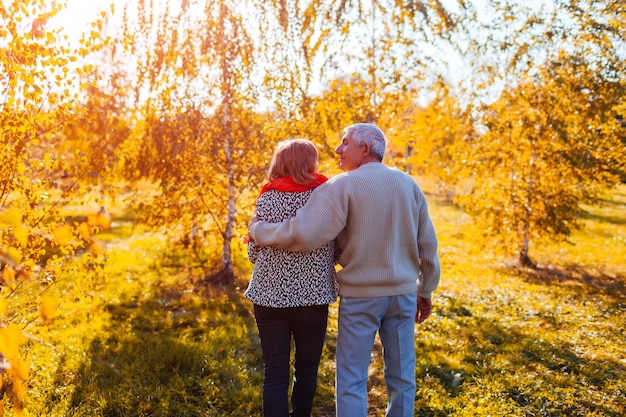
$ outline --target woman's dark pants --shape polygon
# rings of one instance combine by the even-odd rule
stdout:
[[[328,313],[328,305],[280,308],[265,307],[254,304],[254,312],[260,336],[264,366],[263,399],[263,413],[265,417],[310,417],[317,383],[317,374],[326,332]],[[295,347],[295,366],[291,400],[292,412],[289,414],[288,394],[290,366],[290,352],[292,335]]]

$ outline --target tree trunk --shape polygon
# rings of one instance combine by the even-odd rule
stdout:
[[[524,222],[524,233],[522,246],[519,252],[519,265],[522,267],[526,267],[535,268],[536,264],[529,256],[529,241],[528,232],[529,226],[528,222]]]
[[[227,165],[228,210],[223,239],[223,244],[221,260],[221,272],[223,275],[222,279],[227,281],[221,283],[226,284],[232,284],[234,281],[234,272],[232,260],[232,254],[231,249],[236,211],[236,200],[234,182],[234,163],[232,153],[232,145],[230,140],[227,140],[225,147]]]
[[[226,266],[216,273],[210,277],[210,281],[211,283],[220,285],[229,286],[234,282],[234,276],[232,268],[232,262],[228,262],[230,267]]]
[[[220,68],[221,70],[221,91],[223,96],[222,109],[224,128],[224,147],[226,175],[228,195],[228,209],[223,238],[223,244],[221,260],[221,269],[214,278],[217,283],[227,285],[231,285],[234,281],[234,276],[231,250],[231,246],[236,210],[235,206],[234,167],[234,146],[232,122],[233,118],[233,85],[234,81],[232,64],[231,60],[235,58],[229,56],[228,52],[229,50],[225,44],[219,48],[222,52]],[[228,11],[226,5],[223,1],[220,6],[219,25],[219,42],[222,43],[226,42]]]

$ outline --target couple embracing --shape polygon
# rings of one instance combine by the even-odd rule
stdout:
[[[416,391],[414,325],[427,319],[432,313],[431,297],[439,282],[440,274],[437,239],[424,194],[411,176],[381,163],[388,145],[384,133],[374,124],[360,123],[348,126],[336,150],[343,173],[329,179],[318,173],[318,153],[313,143],[303,139],[288,140],[277,144],[269,169],[269,182],[263,188],[256,204],[256,212],[249,226],[248,256],[255,266],[245,295],[254,305],[254,313],[260,336],[264,364],[263,411],[265,417],[310,416],[317,383],[317,372],[326,332],[329,304],[340,298],[336,355],[336,417],[365,417],[367,413],[367,384],[369,363],[375,337],[378,332],[383,347],[385,379],[388,397],[387,417],[413,417]],[[292,336],[295,348],[295,359],[290,411],[288,395]],[[337,273],[334,264],[342,267]]]

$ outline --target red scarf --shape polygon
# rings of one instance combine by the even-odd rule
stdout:
[[[328,178],[323,175],[316,173],[311,173],[314,178],[310,183],[302,184],[296,183],[292,177],[288,176],[280,177],[264,185],[261,190],[260,195],[272,189],[283,192],[303,192],[315,188],[328,180]],[[248,233],[243,238],[243,243],[247,245],[250,241]]]
[[[315,188],[328,180],[328,178],[323,175],[316,173],[311,173],[314,178],[310,183],[302,184],[296,183],[292,177],[288,176],[280,177],[264,185],[260,193],[260,195],[272,189],[283,192],[303,192]]]

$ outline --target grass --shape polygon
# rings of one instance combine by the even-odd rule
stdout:
[[[623,345],[626,268],[625,189],[621,188],[613,200],[601,208],[589,208],[585,229],[575,234],[572,239],[577,244],[546,244],[535,247],[534,256],[540,266],[536,270],[511,268],[504,262],[479,251],[458,233],[451,232],[452,220],[459,217],[454,208],[439,204],[433,211],[442,241],[441,250],[443,269],[442,285],[436,294],[435,316],[418,330],[418,347],[422,353],[418,363],[418,378],[424,382],[418,395],[416,415],[432,415],[617,416],[626,413],[624,394],[626,371],[626,353]]]
[[[62,316],[36,336],[38,340],[47,340],[45,344],[33,342],[29,354],[33,364],[31,384],[33,388],[26,402],[26,415],[69,416],[198,416],[252,415],[261,407],[256,387],[262,382],[262,369],[253,318],[237,294],[224,291],[198,290],[175,269],[163,265],[165,242],[150,234],[134,234],[121,241],[113,241],[106,269],[107,282],[84,300],[66,300],[66,305],[60,305]]]
[[[573,245],[545,243],[531,247],[531,254],[540,266],[535,270],[514,268],[474,246],[471,236],[463,236],[469,220],[444,201],[431,195],[431,210],[441,242],[442,282],[434,297],[434,316],[416,328],[417,366],[416,416],[620,416],[626,414],[626,350],[624,343],[626,300],[626,187],[622,188],[601,207],[588,207],[584,229],[573,234]],[[239,248],[237,262],[241,270],[236,289],[221,289],[198,286],[200,275],[180,263],[180,256],[170,251],[167,241],[121,222],[108,237],[109,251],[102,281],[93,283],[90,291],[71,290],[80,277],[67,277],[58,316],[50,326],[33,327],[25,349],[32,368],[24,416],[256,416],[261,414],[262,360],[251,304],[242,297],[250,269]],[[334,416],[334,351],[336,336],[336,304],[333,303],[313,416]],[[386,403],[380,343],[373,350],[369,384],[370,416],[383,416]],[[7,406],[7,416],[14,412]]]

